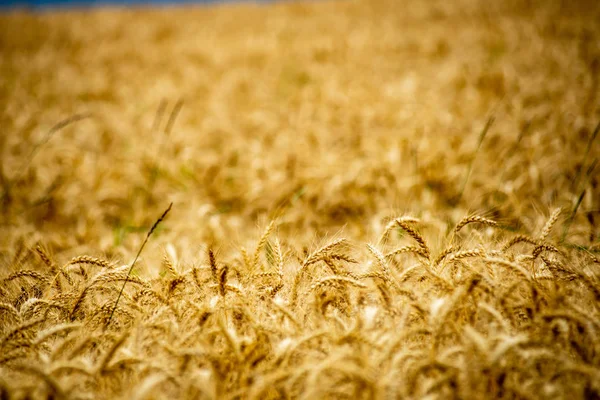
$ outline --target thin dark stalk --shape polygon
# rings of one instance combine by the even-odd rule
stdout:
[[[490,128],[494,121],[494,117],[490,117],[487,121],[484,127],[479,136],[477,147],[468,167],[467,173],[463,182],[462,187],[457,197],[456,204],[458,204],[461,200],[468,183],[472,170],[476,157],[487,134]]]
[[[170,135],[176,120],[183,106],[183,100],[179,99],[171,111],[164,130],[164,134],[160,136],[159,145],[157,149],[157,153],[155,157],[155,166],[158,170],[160,162],[160,153],[162,149],[163,145],[164,139],[169,137]],[[160,121],[167,105],[162,101],[157,112],[157,117],[153,126],[153,130],[158,131],[159,129]]]
[[[561,240],[561,243],[564,243],[571,225],[576,215],[578,209],[584,198],[586,191],[585,187],[589,179],[592,175],[597,165],[599,159],[595,159],[585,173],[586,177],[581,192],[570,216],[565,223]],[[571,186],[571,190],[578,190],[580,186],[580,181],[583,174],[586,162],[594,142],[600,131],[600,123],[599,121],[587,144],[585,152],[577,175],[573,181]]]
[[[171,131],[178,116],[182,108],[184,103],[182,99],[179,99],[172,110],[166,125],[165,128],[165,136],[170,136]]]
[[[116,300],[110,315],[106,323],[105,330],[109,325],[116,310],[121,297],[124,290],[129,277],[132,271],[134,266],[150,237],[159,224],[165,219],[167,215],[170,211],[172,207],[173,203],[170,203],[168,207],[156,221],[152,226],[148,232],[145,239],[139,249],[133,261],[130,266],[125,280],[124,281],[121,289]]]
[[[30,154],[27,160],[26,168],[23,169],[22,174],[26,172],[34,157],[38,154],[40,149],[47,143],[50,141],[54,134],[72,124],[88,118],[92,115],[90,114],[76,114],[63,120],[54,125],[39,142],[35,145]]]
[[[523,139],[530,131],[531,126],[531,122],[528,121],[520,132],[515,143],[508,150],[501,159],[502,160],[507,159],[508,156],[517,152]],[[503,162],[501,167],[501,171],[499,175],[499,181],[502,182],[506,173],[508,169],[507,164],[509,163]]]
[[[561,243],[565,241],[566,238],[571,225],[574,219],[578,209],[584,198],[587,190],[583,190],[578,198],[578,199],[569,217],[565,223],[563,234],[561,239]]]
[[[91,114],[76,114],[61,121],[54,125],[39,142],[35,144],[17,176],[4,184],[4,191],[2,195],[3,200],[8,194],[13,184],[20,181],[29,169],[35,157],[46,143],[47,144],[56,133],[70,125],[85,119],[91,117]]]
[[[586,176],[583,187],[582,191],[579,196],[569,217],[565,222],[563,233],[561,240],[562,243],[564,243],[571,225],[575,217],[579,207],[581,204],[586,193],[586,187],[587,183],[593,174],[595,169],[598,164],[599,160],[595,158],[586,172]]]
[[[160,103],[154,118],[152,126],[152,133],[154,133],[158,131],[167,105],[166,101],[163,98]]]
[[[152,192],[153,187],[156,179],[158,175],[158,163],[160,152],[162,145],[162,139],[157,144],[155,151],[154,160],[154,164],[151,168],[148,185],[150,189],[149,192]],[[167,106],[167,102],[163,99],[161,100],[155,115],[152,126],[151,131],[152,135],[158,134],[163,117]]]
[[[149,186],[149,193],[152,193],[153,189],[161,168],[161,151],[166,137],[167,139],[170,135],[176,120],[182,108],[184,103],[182,99],[179,99],[172,110],[167,121],[163,135],[161,135],[158,143],[157,152],[154,158],[154,164],[151,171]],[[159,106],[153,126],[153,131],[158,131],[159,125],[166,107],[164,100]]]
[[[600,130],[600,121],[596,127],[589,140],[583,158],[581,162],[581,166],[578,173],[576,177],[572,183],[571,190],[577,190],[579,187],[579,182],[583,173],[586,162],[594,142],[597,137]]]

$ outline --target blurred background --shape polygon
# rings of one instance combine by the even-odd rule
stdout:
[[[7,10],[15,8],[29,8],[46,10],[51,9],[76,7],[78,8],[110,5],[113,6],[146,5],[150,6],[157,5],[182,4],[211,4],[227,2],[266,2],[269,0],[0,0],[0,10]]]
[[[315,239],[340,232],[357,240],[370,241],[386,226],[388,217],[409,214],[426,222],[428,237],[435,237],[472,212],[500,221],[505,228],[518,233],[540,232],[553,209],[561,206],[574,222],[568,231],[571,242],[590,247],[597,246],[600,196],[598,130],[600,112],[600,2],[535,1],[435,0],[341,0],[335,1],[225,1],[216,6],[156,7],[62,7],[60,12],[2,12],[0,20],[0,233],[0,256],[10,259],[13,249],[41,241],[61,260],[84,253],[127,261],[137,250],[144,233],[171,201],[175,203],[166,232],[160,232],[161,244],[172,243],[183,259],[196,260],[205,255],[198,247],[218,243],[223,255],[242,246],[250,250],[268,222],[277,217],[278,234],[288,236],[296,252],[315,247]],[[148,259],[161,260],[159,243],[144,251]],[[28,3],[45,10],[51,3]]]

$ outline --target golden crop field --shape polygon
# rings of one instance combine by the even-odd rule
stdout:
[[[0,13],[0,399],[600,399],[600,138],[600,3],[592,1],[378,0],[340,0],[151,8],[97,8],[37,12],[13,11]]]

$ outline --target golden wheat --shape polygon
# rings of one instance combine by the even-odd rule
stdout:
[[[12,11],[0,14],[0,120],[3,130],[0,139],[0,399],[205,399],[596,398],[600,396],[600,297],[597,160],[600,113],[598,91],[600,7],[589,2],[548,1],[542,8],[523,0],[496,3],[473,0],[439,2],[372,0],[336,1],[134,9],[100,9],[37,13]]]

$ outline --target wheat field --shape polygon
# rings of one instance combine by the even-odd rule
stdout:
[[[590,1],[429,1],[341,0],[127,9],[107,8],[37,12],[15,11],[0,13],[0,204],[0,399],[600,399],[600,194],[598,161],[600,156],[600,4]]]

